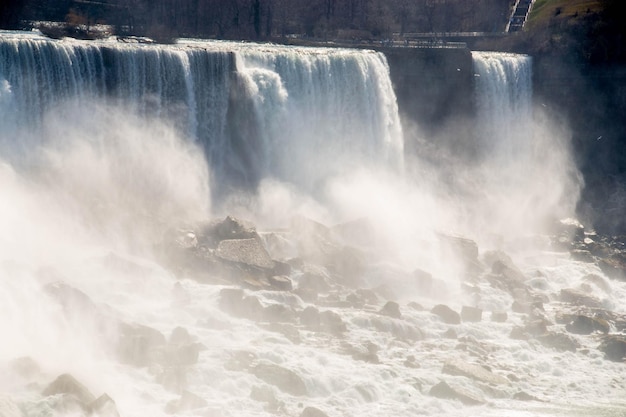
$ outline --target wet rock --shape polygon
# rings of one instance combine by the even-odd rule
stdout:
[[[298,279],[298,289],[310,290],[316,293],[316,294],[328,292],[331,288],[328,282],[328,278],[324,275],[320,273],[310,272],[306,272]]]
[[[290,324],[278,323],[269,323],[264,325],[262,323],[260,326],[270,331],[281,334],[287,339],[291,342],[295,344],[300,344],[302,340],[301,341],[300,333],[297,328]]]
[[[320,326],[320,314],[317,308],[310,306],[308,306],[299,314],[300,322],[303,325],[309,328],[317,330]]]
[[[298,374],[291,370],[272,363],[260,363],[251,368],[250,372],[258,378],[269,384],[274,385],[282,391],[289,394],[297,396],[302,396],[307,394],[307,389],[305,383]]]
[[[263,311],[263,307],[257,297],[253,296],[244,296],[245,292],[241,289],[229,288],[225,288],[220,291],[220,296],[219,305],[222,310],[236,317],[252,319],[258,319],[262,317]]]
[[[543,401],[538,398],[527,393],[522,391],[519,391],[513,395],[513,399],[520,401]]]
[[[268,277],[268,281],[272,289],[283,291],[288,291],[292,290],[292,283],[290,279],[286,276],[280,275],[280,276],[277,275]]]
[[[420,269],[418,269],[413,272],[413,277],[416,284],[417,289],[421,295],[426,296],[433,296],[447,292],[447,287],[446,283],[442,280],[434,278],[431,274],[427,272]]]
[[[340,335],[347,330],[347,326],[343,321],[340,315],[332,311],[328,310],[320,313],[320,330],[336,335]]]
[[[602,307],[602,302],[598,299],[592,296],[588,295],[581,291],[576,289],[570,288],[565,289],[561,289],[559,299],[564,302],[571,303],[578,306],[585,306],[593,308],[598,308]]]
[[[330,228],[316,221],[301,216],[297,216],[292,219],[290,227],[293,235],[297,237],[297,248],[301,258],[310,262],[322,265],[326,264],[329,256],[341,246],[334,235]]]
[[[280,408],[284,406],[284,403],[280,402],[276,397],[274,391],[271,387],[266,385],[262,386],[253,386],[251,389],[250,398],[256,401],[266,403],[266,410],[275,413],[280,410]]]
[[[182,327],[177,327],[173,329],[173,330],[168,341],[169,344],[174,344],[179,345],[192,343],[194,341],[192,337],[189,333],[188,330]]]
[[[591,253],[590,251],[582,249],[574,249],[569,252],[572,258],[572,259],[582,262],[591,263],[595,262],[595,258]]]
[[[162,368],[156,368],[158,371],[155,380],[167,390],[174,393],[181,394],[187,386],[187,368],[178,366],[170,366]]]
[[[304,409],[300,415],[300,417],[328,417],[328,415],[322,411],[317,408],[309,406]]]
[[[442,334],[442,337],[449,339],[457,339],[458,337],[457,333],[453,328],[449,328],[447,331]]]
[[[253,238],[249,239],[231,239],[219,241],[215,254],[221,260],[235,263],[247,267],[267,271],[271,271],[275,265],[269,254],[263,245],[260,239]]]
[[[464,405],[480,405],[485,403],[485,400],[482,395],[468,390],[463,387],[455,386],[451,386],[444,381],[442,381],[430,389],[429,393],[430,395],[438,398],[447,399],[453,399],[461,401]]]
[[[507,321],[508,320],[508,316],[507,312],[503,311],[495,311],[491,313],[491,321],[496,322],[503,323]]]
[[[46,387],[42,392],[42,396],[51,396],[59,394],[63,394],[74,398],[81,404],[83,408],[87,408],[89,404],[93,403],[96,399],[94,395],[81,383],[69,374],[62,374]]]
[[[262,315],[262,319],[270,322],[281,323],[290,323],[295,322],[297,317],[296,313],[292,307],[282,304],[271,304],[263,309]]]
[[[566,351],[575,352],[580,346],[578,342],[566,334],[553,332],[549,332],[535,338],[542,344],[547,347],[553,348],[559,351]]]
[[[378,346],[371,342],[367,342],[364,346],[353,346],[347,343],[344,344],[344,351],[350,355],[355,360],[361,361],[369,363],[378,364],[381,363],[377,354],[379,350]]]
[[[334,273],[333,277],[342,285],[354,288],[360,285],[364,274],[366,270],[367,260],[367,255],[362,251],[353,247],[345,246],[331,253],[326,263],[327,268]]]
[[[371,246],[375,241],[375,232],[372,223],[366,218],[361,218],[355,220],[336,225],[331,229],[335,236],[340,237],[345,242],[351,245],[364,246]]]
[[[583,280],[587,283],[594,285],[597,288],[601,290],[606,293],[610,293],[611,292],[611,288],[608,282],[602,277],[598,275],[594,274],[588,274],[583,277]]]
[[[84,314],[89,314],[93,315],[97,314],[98,309],[89,296],[77,289],[70,286],[62,281],[46,284],[44,287],[44,291],[59,302],[63,307],[66,312],[72,312]]]
[[[118,356],[121,362],[139,367],[146,366],[153,362],[161,353],[162,348],[166,345],[166,337],[157,330],[147,326],[136,324],[119,323],[118,328],[118,339],[117,350]]]
[[[208,406],[208,402],[201,397],[186,390],[184,390],[181,395],[179,399],[170,401],[165,408],[166,413],[171,414],[176,414],[184,412],[198,409],[203,408]]]
[[[400,310],[399,304],[396,302],[392,301],[388,301],[382,308],[379,313],[393,318],[398,318],[398,319],[402,317]]]
[[[228,370],[235,371],[239,371],[248,370],[256,362],[257,358],[256,354],[252,352],[246,351],[233,351],[228,353],[228,358],[224,366]]]
[[[100,417],[120,417],[115,401],[106,393],[99,397],[94,401],[88,405],[88,409],[90,410],[91,414]]]
[[[463,322],[480,322],[482,319],[482,314],[483,310],[479,308],[468,306],[463,306],[461,312],[461,318]]]
[[[571,319],[566,325],[566,330],[571,333],[578,334],[587,335],[593,333],[594,331],[598,331],[607,334],[610,330],[610,325],[606,320],[599,318],[590,317],[582,315],[574,315]]]
[[[461,319],[460,315],[449,307],[441,304],[434,306],[431,310],[431,314],[432,313],[440,317],[445,323],[450,324],[461,324]]]
[[[626,251],[612,254],[611,256],[601,260],[597,263],[600,268],[609,278],[621,281],[626,281]]]
[[[415,341],[424,339],[423,332],[418,328],[406,322],[391,318],[380,316],[375,316],[370,319],[371,323],[377,331],[390,333],[400,340],[411,340]]]
[[[225,219],[208,225],[201,229],[201,233],[200,242],[210,247],[215,247],[215,243],[223,240],[240,239],[257,239],[259,236],[256,231],[254,225],[249,222],[231,216],[227,216]]]
[[[458,376],[464,376],[479,381],[490,384],[498,385],[501,384],[507,384],[508,380],[505,377],[495,374],[479,365],[468,363],[458,359],[450,359],[445,362],[443,367],[442,372],[446,374]]]
[[[626,358],[626,336],[622,335],[610,335],[606,336],[598,348],[601,351],[605,354],[605,359],[612,361],[619,362],[623,362]]]

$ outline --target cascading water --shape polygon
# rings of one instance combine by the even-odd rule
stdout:
[[[431,176],[404,178],[402,134],[397,107],[384,56],[375,52],[187,40],[168,46],[44,39],[38,35],[2,32],[0,40],[0,415],[12,417],[69,416],[132,417],[176,415],[229,416],[527,416],[584,415],[598,410],[606,416],[623,415],[624,364],[603,359],[597,333],[587,336],[567,333],[558,320],[569,314],[590,314],[587,306],[568,305],[558,291],[573,288],[604,314],[613,334],[621,323],[626,286],[608,279],[595,263],[578,262],[548,244],[544,236],[513,234],[513,222],[526,231],[531,220],[559,210],[567,190],[575,189],[570,159],[553,129],[550,136],[531,112],[529,58],[502,54],[474,54],[479,125],[475,151],[466,166],[441,164],[440,168],[462,178],[455,193],[445,189],[443,183],[425,184]],[[460,312],[463,305],[484,311],[482,318],[442,319],[430,309],[441,302]],[[220,212],[240,211],[265,228],[257,232],[232,219],[208,222],[217,205]],[[526,138],[517,135],[519,123],[527,123]],[[541,302],[545,311],[520,312]],[[479,243],[452,234],[459,229]],[[349,220],[332,228],[311,219],[326,223]],[[545,326],[548,339],[534,333]]]
[[[35,123],[48,111],[69,101],[80,107],[105,97],[141,115],[169,120],[182,133],[202,144],[206,152],[216,188],[231,184],[241,187],[255,187],[262,178],[271,176],[310,188],[334,173],[349,170],[350,161],[365,158],[372,164],[402,167],[402,139],[395,98],[387,75],[388,71],[384,55],[343,50],[331,51],[266,46],[262,49],[234,43],[199,44],[191,42],[168,48],[140,45],[119,45],[115,43],[85,44],[78,42],[57,42],[22,36],[3,41],[0,52],[0,75],[3,85],[4,124],[14,129]]]

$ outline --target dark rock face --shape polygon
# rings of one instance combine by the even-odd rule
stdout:
[[[461,324],[461,316],[456,312],[449,307],[440,303],[431,309],[431,313],[432,313],[440,317],[445,323],[450,324]]]
[[[586,294],[581,291],[576,289],[569,288],[567,289],[562,289],[560,292],[560,301],[571,303],[580,306],[585,306],[594,308],[598,308],[602,307],[602,302],[596,298],[592,296]]]

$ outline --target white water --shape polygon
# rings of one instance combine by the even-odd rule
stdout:
[[[559,131],[543,123],[533,123],[532,146],[512,154],[480,144],[481,166],[457,166],[465,189],[463,195],[450,195],[424,178],[402,178],[402,139],[395,101],[383,56],[371,52],[292,48],[231,43],[188,41],[173,47],[122,45],[112,42],[49,41],[34,35],[4,33],[0,39],[0,231],[0,394],[0,415],[18,406],[24,416],[81,415],[53,408],[54,398],[40,396],[41,390],[60,373],[71,373],[97,396],[106,391],[115,400],[121,416],[164,416],[167,403],[179,398],[182,387],[205,399],[208,405],[180,415],[225,416],[299,415],[304,406],[316,406],[331,416],[461,416],[624,415],[624,365],[603,360],[592,342],[587,353],[560,353],[532,342],[509,339],[510,330],[524,318],[512,312],[507,323],[490,323],[487,311],[509,308],[511,296],[480,282],[481,298],[477,301],[457,288],[463,268],[437,246],[432,231],[462,231],[481,243],[480,250],[505,247],[546,296],[581,283],[587,273],[603,274],[596,266],[572,261],[567,253],[541,252],[534,248],[512,249],[519,232],[549,213],[569,214],[576,183]],[[260,226],[284,227],[295,213],[307,215],[327,223],[369,216],[379,237],[380,265],[366,274],[372,287],[385,282],[401,304],[403,320],[388,320],[403,328],[419,327],[427,336],[417,343],[375,330],[376,312],[332,307],[349,326],[345,339],[300,329],[300,344],[218,309],[219,287],[179,278],[156,263],[151,248],[168,227],[208,218],[219,210],[247,214]],[[104,315],[153,327],[168,336],[178,326],[184,327],[205,346],[197,364],[185,369],[185,383],[162,383],[167,366],[134,367],[117,362],[113,351],[116,336],[101,317],[77,306],[68,313],[42,289],[46,283],[62,281],[88,295]],[[428,395],[429,389],[443,378],[476,390],[467,377],[441,377],[442,362],[451,357],[483,361],[501,375],[516,374],[521,382],[497,388],[485,406],[469,407]],[[308,394],[300,397],[287,394],[244,371],[229,370],[224,366],[233,351],[253,351],[259,358],[295,371],[305,382]],[[472,336],[491,349],[478,357],[456,348],[460,341],[440,337],[449,327],[427,312],[406,307],[414,299],[428,308],[443,300],[458,311],[461,305],[473,303],[485,310],[483,322],[453,326],[460,336]],[[449,293],[420,294],[403,280],[416,266],[427,270],[448,285]],[[624,312],[625,286],[607,281],[612,291],[594,293],[615,310]],[[369,342],[378,346],[379,365],[356,360],[346,353],[347,345],[364,350]],[[269,391],[278,400],[277,412],[249,396],[253,387]],[[40,367],[25,377],[14,370],[15,358],[30,356]],[[520,58],[478,55],[474,62],[518,63]],[[549,402],[520,402],[509,399],[519,389]],[[231,187],[243,184],[254,192],[218,201]],[[510,71],[506,77],[492,78],[478,70],[494,86],[511,83],[508,77],[525,71]],[[256,293],[264,304],[276,302],[275,292]],[[232,182],[216,196],[208,185]],[[501,90],[494,89],[480,103],[501,98]],[[414,355],[418,368],[404,365],[409,355]],[[503,143],[520,143],[507,134],[500,135]],[[498,246],[484,231],[500,233]],[[529,122],[529,96],[522,109]],[[524,95],[531,86],[522,84]]]

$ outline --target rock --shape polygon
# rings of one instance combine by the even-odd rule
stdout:
[[[570,252],[572,259],[582,262],[591,263],[595,262],[595,258],[591,253],[590,251],[582,249],[572,249]]]
[[[238,371],[249,370],[252,365],[256,362],[257,358],[256,354],[252,352],[246,351],[229,351],[229,357],[224,366],[227,370],[234,371]]]
[[[57,300],[63,307],[66,312],[70,312],[95,315],[98,309],[89,296],[81,291],[70,286],[63,282],[60,281],[44,285],[44,291]]]
[[[115,401],[106,393],[99,397],[94,401],[88,405],[88,409],[90,410],[91,414],[100,417],[120,417]]]
[[[590,317],[582,315],[576,315],[572,317],[570,322],[566,324],[566,330],[571,333],[578,334],[587,335],[592,333],[595,331],[599,331],[603,333],[609,333],[610,329],[610,325],[607,321],[603,319]]]
[[[561,289],[559,297],[561,301],[573,304],[579,306],[585,306],[593,308],[598,308],[602,307],[602,302],[598,299],[592,296],[586,294],[579,290],[571,288]]]
[[[323,265],[327,263],[329,255],[336,251],[341,246],[332,232],[330,228],[318,222],[301,216],[295,216],[291,222],[291,231],[294,236],[297,236],[297,244],[298,252],[304,260]]]
[[[139,367],[146,366],[153,362],[160,353],[161,348],[165,346],[166,342],[165,336],[157,330],[147,326],[136,324],[129,324],[121,322],[118,326],[118,337],[117,352],[121,362]]]
[[[197,364],[199,357],[199,353],[202,347],[202,345],[198,343],[186,343],[182,344],[170,344],[166,349],[163,364],[170,366],[191,366]]]
[[[621,281],[626,281],[626,251],[612,254],[610,257],[600,260],[598,264],[600,268],[609,278]]]
[[[263,312],[263,307],[257,297],[251,296],[244,296],[244,291],[240,289],[230,288],[225,288],[220,291],[220,296],[219,305],[221,309],[230,314],[237,317],[252,319],[261,319]]]
[[[605,359],[612,361],[619,362],[623,362],[626,358],[626,336],[622,335],[610,335],[606,336],[598,348],[601,351],[605,354]]]
[[[418,290],[421,295],[426,296],[435,296],[439,294],[445,293],[447,291],[447,287],[446,283],[442,280],[436,279],[429,273],[420,269],[416,269],[413,273],[413,277],[415,281]]]
[[[81,383],[69,374],[62,374],[46,387],[42,392],[42,396],[50,396],[60,394],[68,395],[73,397],[85,408],[96,400],[95,396]]]
[[[398,318],[398,319],[402,317],[398,303],[393,301],[388,301],[382,308],[379,313],[393,318]]]
[[[431,310],[431,314],[432,313],[440,317],[445,323],[450,324],[460,324],[461,320],[460,315],[449,307],[442,304],[434,306]]]
[[[262,319],[270,322],[279,323],[290,323],[295,322],[296,318],[296,313],[292,307],[282,304],[271,304],[263,309]]]
[[[260,238],[256,231],[254,225],[249,222],[231,216],[227,216],[224,220],[213,223],[202,229],[201,243],[206,244],[208,239],[214,241],[218,241],[234,239],[253,239]]]
[[[292,291],[292,283],[290,279],[286,276],[273,275],[275,276],[269,276],[268,281],[272,289],[283,291]]]
[[[310,407],[306,407],[300,415],[300,417],[328,417],[328,415],[322,411],[317,408],[309,406]]]
[[[328,310],[320,313],[320,330],[336,335],[340,335],[347,330],[347,328],[340,315],[332,311]]]
[[[335,251],[329,256],[326,264],[328,269],[335,273],[340,284],[351,287],[358,287],[361,283],[362,278],[366,270],[367,260],[367,255],[362,251],[353,247],[345,246]]]
[[[306,272],[298,279],[298,289],[303,289],[310,290],[316,293],[316,294],[328,292],[331,288],[328,282],[328,278],[324,275],[320,273],[310,272]]]
[[[267,271],[271,271],[275,265],[269,254],[263,245],[260,239],[252,238],[250,239],[230,239],[220,241],[218,245],[215,253],[218,258],[222,260],[239,264],[244,266]]]
[[[519,391],[513,395],[513,399],[520,401],[543,401],[533,396],[527,393],[522,391]]]
[[[193,339],[189,333],[185,328],[181,327],[177,327],[173,329],[173,330],[168,341],[169,344],[177,344],[175,345],[189,344],[193,342]]]
[[[250,372],[258,378],[278,388],[282,391],[289,394],[297,396],[302,396],[307,394],[307,389],[303,380],[293,371],[272,363],[260,363],[251,368]]]
[[[599,289],[606,293],[610,293],[611,291],[611,287],[605,278],[595,274],[589,274],[582,277],[585,282],[593,285]]]
[[[504,384],[508,384],[508,381],[505,377],[495,374],[479,365],[471,364],[458,359],[450,359],[445,362],[442,372],[450,375],[463,376],[486,383],[495,385]]]
[[[165,389],[171,392],[179,394],[186,388],[187,384],[187,368],[178,366],[170,366],[161,368],[155,379],[157,383],[161,384]]]
[[[482,319],[482,309],[474,307],[467,306],[463,306],[461,312],[461,318],[463,322],[480,322]]]
[[[458,337],[457,333],[453,328],[449,328],[447,331],[442,334],[442,337],[450,339],[457,339]]]
[[[478,394],[470,391],[462,387],[448,385],[445,381],[442,381],[430,389],[429,393],[430,395],[438,398],[447,399],[455,399],[460,401],[466,405],[480,405],[485,403],[484,398]]]
[[[186,390],[184,390],[178,400],[172,400],[167,404],[165,409],[166,413],[171,414],[176,414],[184,412],[198,409],[203,408],[208,406],[208,402],[201,397]]]
[[[361,218],[355,220],[336,225],[331,229],[335,236],[340,237],[345,242],[351,245],[364,246],[371,246],[375,241],[375,232],[372,223],[366,218]]]
[[[299,314],[300,322],[303,325],[307,327],[315,330],[319,329],[320,325],[320,314],[317,308],[310,306],[308,306]]]
[[[423,332],[418,328],[406,322],[382,316],[375,316],[370,319],[371,323],[378,331],[390,333],[400,340],[411,340],[415,341],[424,339]]]
[[[567,335],[562,333],[549,332],[544,334],[537,337],[536,339],[543,345],[547,347],[553,348],[559,351],[568,351],[575,352],[580,346],[578,342]]]
[[[491,321],[496,322],[503,323],[507,321],[508,319],[508,315],[506,311],[495,311],[491,313]]]

